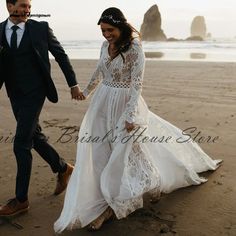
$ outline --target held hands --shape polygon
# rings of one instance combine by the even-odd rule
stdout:
[[[71,95],[72,99],[79,100],[85,100],[86,98],[83,94],[78,85],[76,86],[71,88]]]
[[[135,124],[134,123],[130,123],[126,121],[125,122],[125,127],[128,133],[132,131],[134,128],[135,130]]]

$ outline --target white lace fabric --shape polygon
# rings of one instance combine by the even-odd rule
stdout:
[[[83,93],[86,97],[90,95],[92,91],[96,88],[100,81],[103,80],[103,84],[107,84],[116,88],[129,88],[129,101],[127,102],[125,112],[126,116],[126,120],[130,123],[134,123],[138,105],[138,100],[141,94],[142,88],[144,70],[145,62],[145,57],[140,43],[137,39],[133,41],[131,49],[127,53],[123,53],[124,59],[120,55],[115,58],[111,60],[111,59],[108,53],[108,42],[104,42],[101,51],[100,59],[98,63],[97,67],[90,81],[87,86],[84,90]]]
[[[105,211],[108,206],[112,208],[119,219],[124,217],[139,208],[143,207],[143,195],[148,192],[158,191],[168,193],[179,188],[203,183],[207,180],[200,177],[197,173],[208,170],[215,170],[221,160],[213,160],[195,143],[191,142],[179,144],[175,140],[183,136],[182,131],[150,111],[141,95],[145,62],[143,50],[139,41],[134,39],[129,50],[123,54],[124,58],[120,55],[112,60],[108,54],[108,42],[104,42],[101,49],[101,54],[95,71],[90,81],[83,92],[86,97],[95,91],[81,125],[79,133],[79,139],[85,136],[92,137],[89,142],[78,142],[76,158],[76,164],[67,188],[63,209],[59,218],[54,225],[55,232],[61,232],[65,229],[84,227]],[[125,121],[133,123],[143,131],[143,135],[148,137],[161,136],[173,138],[171,143],[149,142],[135,142],[135,138],[131,137],[132,133],[127,133],[125,126]],[[94,137],[101,137],[100,141],[92,142]]]

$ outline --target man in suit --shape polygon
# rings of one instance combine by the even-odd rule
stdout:
[[[83,95],[79,88],[74,71],[64,50],[49,27],[47,22],[39,22],[32,20],[27,20],[30,14],[31,4],[31,0],[6,0],[7,8],[10,15],[8,19],[0,24],[0,89],[4,82],[7,92],[17,124],[15,138],[13,148],[17,163],[17,171],[15,197],[11,199],[4,205],[0,207],[0,216],[8,216],[17,214],[29,209],[28,192],[32,162],[31,148],[34,148],[39,154],[50,166],[53,172],[58,174],[57,185],[54,194],[57,195],[64,191],[67,185],[68,180],[73,170],[73,166],[65,162],[48,142],[39,125],[39,116],[46,97],[55,104],[58,100],[58,95],[50,74],[50,64],[48,54],[48,50],[54,56],[65,76],[67,83],[71,90],[72,99],[83,99]]]

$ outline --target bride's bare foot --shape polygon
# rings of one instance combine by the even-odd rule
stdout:
[[[160,201],[161,197],[161,192],[157,189],[156,189],[150,192],[150,202],[152,203],[156,203]]]
[[[91,231],[95,231],[100,229],[104,222],[105,222],[112,218],[115,218],[115,215],[111,207],[108,207],[101,215],[88,225],[88,230]]]

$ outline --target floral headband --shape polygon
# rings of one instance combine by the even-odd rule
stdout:
[[[118,24],[121,23],[121,20],[115,20],[112,15],[103,15],[105,16],[101,16],[100,21],[105,20],[111,20],[114,24]]]

